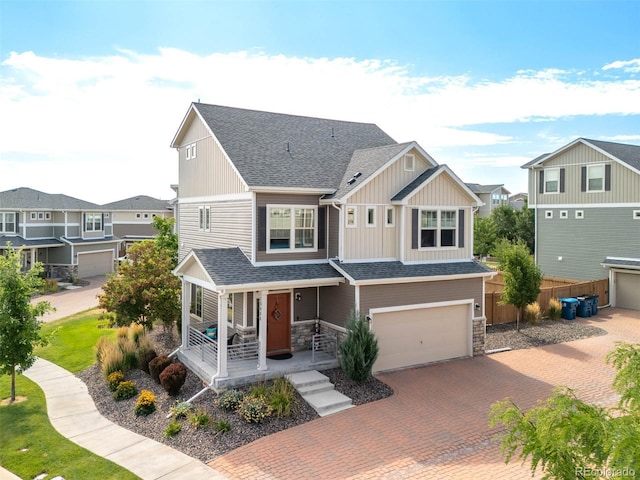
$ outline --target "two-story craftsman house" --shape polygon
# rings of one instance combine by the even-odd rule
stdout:
[[[541,155],[521,167],[529,170],[529,208],[535,209],[536,237],[536,260],[545,275],[584,280],[600,279],[609,275],[611,303],[616,306],[640,310],[640,146],[579,138],[553,152]]]
[[[415,142],[398,143],[375,125],[289,115],[194,103],[190,107],[171,143],[179,155],[179,186],[176,213],[180,243],[179,264],[175,271],[183,281],[183,337],[179,357],[215,388],[229,383],[240,374],[237,365],[248,358],[251,370],[267,377],[282,356],[328,353],[327,344],[344,335],[346,322],[353,311],[368,318],[381,348],[374,370],[379,371],[480,354],[485,350],[484,280],[493,273],[473,260],[473,210],[483,202],[445,165],[440,165]]]

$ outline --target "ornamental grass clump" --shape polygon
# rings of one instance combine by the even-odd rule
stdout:
[[[189,423],[196,429],[203,429],[207,427],[211,424],[212,419],[211,419],[210,415],[200,408],[198,411],[192,412],[189,416]]]
[[[98,347],[100,353],[97,353],[102,373],[106,379],[109,375],[117,371],[126,371],[127,369],[124,355],[121,349],[113,342],[99,342]]]
[[[156,400],[155,396],[151,391],[147,390],[142,390],[136,402],[134,409],[136,416],[146,416],[152,413],[156,410]]]
[[[146,373],[149,374],[149,362],[154,359],[158,355],[154,349],[153,342],[149,336],[145,335],[140,337],[137,343],[138,366]]]
[[[161,372],[159,376],[160,382],[165,391],[171,396],[176,396],[186,381],[187,371],[186,367],[181,363],[177,362],[169,365]]]
[[[174,420],[168,424],[164,432],[165,437],[170,438],[174,437],[176,435],[181,431],[182,427],[181,423],[178,420]]]
[[[558,320],[561,318],[562,310],[562,304],[558,298],[552,298],[549,302],[547,313],[548,318],[552,320]]]
[[[268,397],[269,405],[274,415],[278,417],[289,417],[293,412],[297,402],[297,398],[295,394],[295,389],[289,380],[285,378],[278,378],[274,380]]]
[[[119,337],[118,340],[118,348],[122,351],[124,366],[124,370],[127,371],[137,367],[138,361],[138,355],[137,346],[135,342],[128,337]]]
[[[123,381],[118,384],[115,391],[113,395],[115,400],[118,401],[125,400],[131,398],[136,395],[137,389],[133,381]]]
[[[219,407],[226,411],[235,411],[238,407],[244,398],[244,394],[240,391],[233,389],[229,389],[231,390],[226,390],[220,393],[217,399],[217,403]]]
[[[141,339],[145,336],[145,332],[144,325],[139,324],[132,322],[128,328],[128,332],[127,335],[129,339],[133,341],[137,345],[139,345]]]
[[[535,302],[530,304],[525,307],[525,319],[527,323],[534,325],[538,324],[541,318],[541,310],[539,304]]]
[[[374,333],[370,330],[368,321],[364,318],[352,313],[346,325],[347,335],[345,339],[340,346],[340,364],[346,375],[352,380],[359,383],[365,382],[371,375],[372,369],[378,355],[379,348]]]

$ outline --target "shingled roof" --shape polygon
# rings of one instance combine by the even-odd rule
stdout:
[[[305,188],[335,190],[340,184],[356,150],[366,149],[397,144],[391,137],[374,124],[342,121],[251,110],[198,103],[193,103],[193,108],[201,117],[231,160],[245,183],[250,187],[270,187]]]
[[[29,188],[24,187],[14,189],[0,192],[0,209],[27,209],[50,210],[99,210],[103,209],[99,205],[62,194],[50,194]]]
[[[149,211],[156,211],[171,210],[172,208],[169,201],[157,199],[146,195],[139,195],[136,196],[102,205],[105,210],[115,210],[138,211],[146,210]]]
[[[432,263],[416,264],[404,264],[400,261],[343,263],[336,260],[330,261],[340,271],[350,278],[356,281],[378,280],[397,280],[403,278],[422,278],[461,275],[489,275],[495,272],[477,261],[467,261]]]

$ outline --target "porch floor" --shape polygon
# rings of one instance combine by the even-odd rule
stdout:
[[[257,359],[243,360],[229,360],[227,366],[228,376],[215,378],[211,388],[216,391],[227,388],[233,388],[285,376],[287,374],[301,372],[309,370],[323,370],[339,367],[339,361],[327,352],[315,352],[315,362],[312,362],[312,350],[304,351],[292,352],[292,358],[281,360],[266,359],[267,369],[263,371],[257,370]],[[216,372],[213,366],[201,360],[199,350],[196,348],[191,350],[180,350],[178,357],[189,369],[206,383],[210,382],[212,377]]]

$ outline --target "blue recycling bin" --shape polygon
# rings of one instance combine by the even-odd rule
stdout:
[[[597,295],[591,295],[586,298],[591,302],[591,313],[592,315],[596,315],[598,311],[598,302],[599,296]]]
[[[576,298],[560,298],[562,306],[562,318],[568,320],[575,320],[576,316],[577,307],[579,302]]]
[[[583,318],[587,318],[591,316],[591,300],[584,296],[577,297],[578,302],[577,311],[577,315]]]

